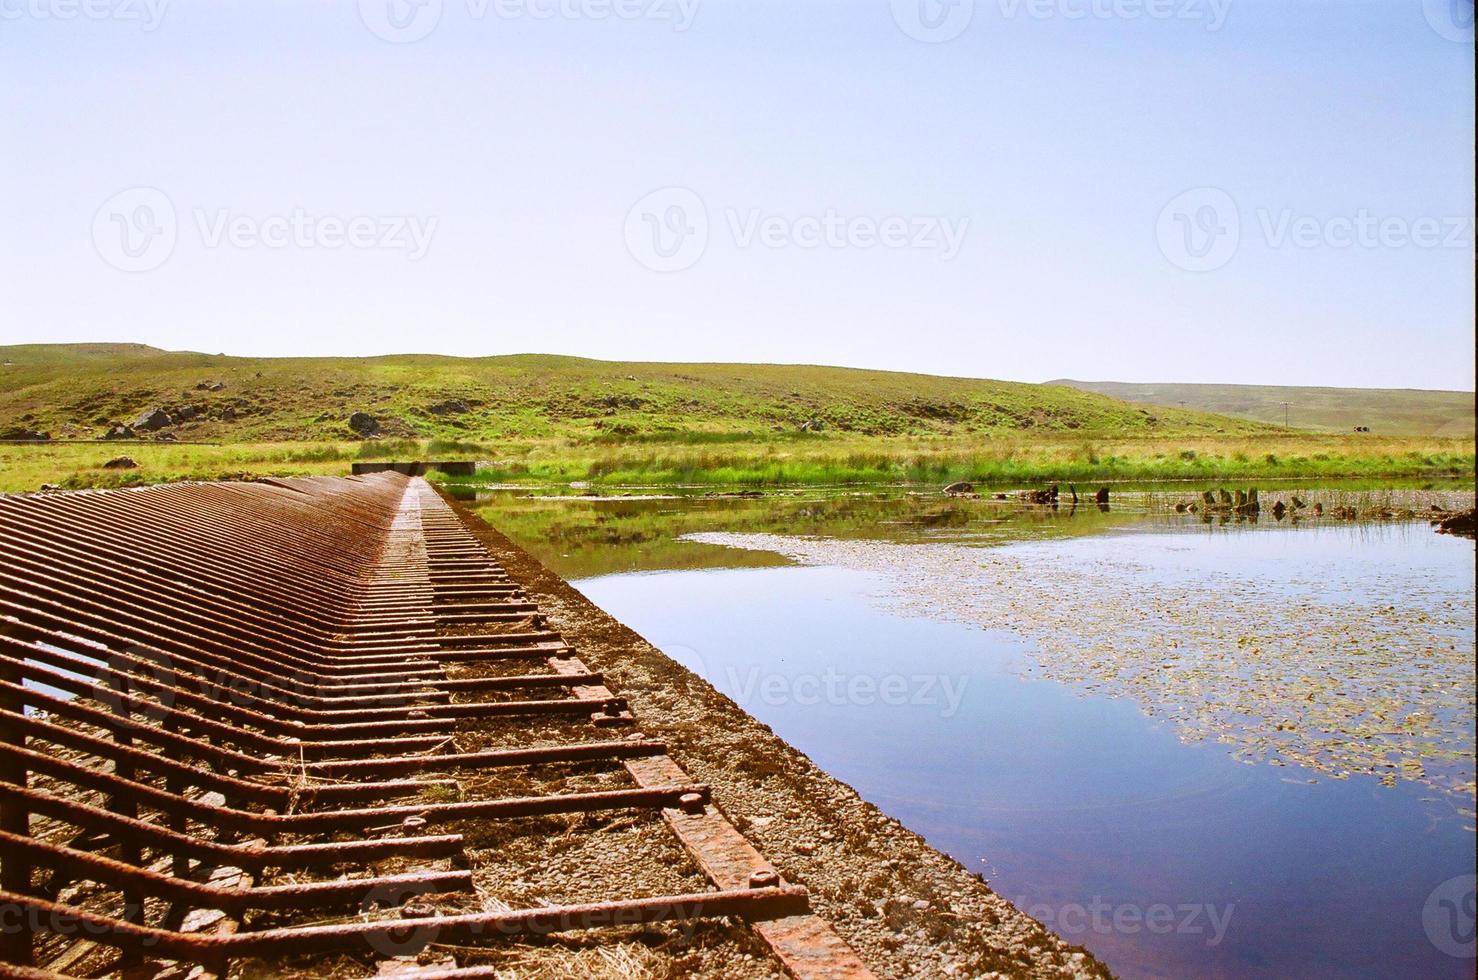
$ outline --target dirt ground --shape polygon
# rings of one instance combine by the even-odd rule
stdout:
[[[581,593],[460,504],[447,500],[591,668],[604,673],[610,688],[629,699],[641,735],[667,741],[672,757],[696,780],[711,785],[715,802],[788,879],[809,887],[814,911],[830,921],[875,972],[887,977],[1107,977],[1109,971],[1084,948],[1069,945],[990,890],[983,880],[859,797],[853,789],[831,777],[716,690],[590,602]],[[733,935],[678,962],[646,964],[650,973],[703,977],[770,977],[779,972],[758,943]],[[580,874],[598,873],[584,859]],[[599,852],[581,857],[600,863]],[[559,873],[548,864],[540,875]]]

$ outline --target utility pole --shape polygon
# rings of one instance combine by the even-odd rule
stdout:
[[[1284,409],[1284,413],[1285,417],[1284,422],[1284,428],[1287,429],[1289,425],[1289,419],[1288,412],[1290,403],[1285,401],[1280,403]]]

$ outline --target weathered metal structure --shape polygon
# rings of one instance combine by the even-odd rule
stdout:
[[[470,476],[476,473],[476,463],[472,461],[413,461],[409,462],[356,462],[351,465],[352,475],[368,475],[385,472],[395,472],[410,476],[422,476],[438,471],[453,476]]]
[[[168,485],[126,490],[0,497],[0,903],[4,904],[2,972],[57,976],[106,952],[122,966],[142,959],[199,965],[219,977],[240,959],[348,952],[374,961],[437,943],[461,947],[538,934],[720,916],[742,917],[795,977],[867,977],[868,971],[828,924],[809,912],[807,890],[783,879],[654,739],[619,737],[632,718],[627,702],[586,665],[437,492],[422,479],[388,473],[373,476]],[[706,890],[549,907],[438,912],[437,897],[472,891],[463,831],[479,822],[632,808],[660,812],[710,883]],[[594,764],[622,773],[624,788],[489,798],[462,791],[461,777],[511,767],[548,768]],[[459,747],[460,733],[489,719],[521,719],[562,732],[554,743]],[[434,975],[488,975],[471,966]],[[490,663],[507,669],[494,675],[469,669]],[[337,912],[344,922],[313,924]]]

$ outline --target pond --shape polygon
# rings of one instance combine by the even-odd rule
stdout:
[[[819,492],[746,498],[692,494],[598,497],[505,490],[482,494],[481,512],[603,607],[695,671],[859,793],[988,880],[995,890],[1069,940],[1088,946],[1121,976],[1472,976],[1474,544],[1433,533],[1425,522],[1240,521],[1176,513],[1172,503],[1192,497],[1175,489],[1119,495],[1108,510],[941,498],[936,494]],[[1427,503],[1471,500],[1471,492],[1411,491]],[[1348,491],[1329,491],[1326,500],[1360,498]],[[1326,491],[1297,490],[1311,504]]]

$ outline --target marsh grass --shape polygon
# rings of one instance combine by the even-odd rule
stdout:
[[[364,441],[270,442],[211,445],[160,442],[0,443],[0,492],[33,491],[48,483],[71,489],[124,486],[175,480],[347,473],[353,460],[462,458],[480,461],[479,472],[468,482],[587,483],[603,486],[716,486],[763,487],[917,485],[935,487],[961,479],[989,487],[1106,482],[1170,482],[1246,484],[1272,480],[1473,478],[1474,445],[1463,440],[1274,434],[1257,436],[1133,437],[1051,433],[944,437],[870,437],[830,433],[803,436],[777,433],[743,440],[635,441],[616,443],[587,439],[518,439],[495,442],[393,438]],[[137,469],[109,470],[102,464],[122,455],[138,461]]]
[[[1275,479],[1464,477],[1473,475],[1473,445],[1457,440],[1368,439],[1297,434],[1241,437],[1098,439],[1045,434],[1033,436],[937,439],[860,439],[853,437],[735,441],[718,448],[707,442],[653,446],[641,443],[610,446],[587,443],[534,444],[501,452],[503,458],[479,471],[475,481],[584,482],[603,485],[671,485],[786,486],[866,484],[939,484],[961,480],[988,485],[1021,485],[1041,482],[1270,480]]]

